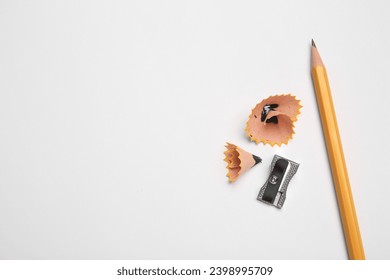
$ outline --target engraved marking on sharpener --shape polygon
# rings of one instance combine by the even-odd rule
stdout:
[[[292,161],[277,155],[275,155],[271,164],[271,171],[269,176],[266,182],[260,190],[257,199],[265,203],[276,206],[278,208],[282,208],[283,205],[286,198],[286,193],[288,185],[292,177],[294,176],[298,169],[299,165],[298,163]]]

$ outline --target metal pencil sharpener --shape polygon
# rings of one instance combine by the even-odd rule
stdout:
[[[280,209],[283,205],[286,198],[286,193],[288,185],[291,179],[295,174],[298,170],[299,164],[295,162],[282,157],[277,155],[275,155],[271,164],[271,171],[269,176],[262,188],[261,188],[257,198],[258,200],[263,202],[274,206]]]

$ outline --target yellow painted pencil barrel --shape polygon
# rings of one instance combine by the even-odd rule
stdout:
[[[313,41],[312,54],[312,77],[314,85],[325,139],[331,169],[338,202],[339,210],[343,227],[348,253],[350,259],[359,260],[365,259],[364,249],[361,237],[349,180],[341,142],[329,84],[326,70]]]

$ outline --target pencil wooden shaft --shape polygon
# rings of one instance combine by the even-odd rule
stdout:
[[[323,65],[312,65],[312,76],[316,94],[324,134],[335,188],[338,202],[339,210],[343,227],[348,253],[350,259],[365,259],[365,255],[359,228],[351,190],[341,142],[335,113],[330,89],[326,70]],[[322,64],[321,58],[318,57],[321,63]]]

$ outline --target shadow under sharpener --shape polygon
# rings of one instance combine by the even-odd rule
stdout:
[[[274,206],[280,209],[283,205],[285,201],[287,188],[290,181],[297,171],[300,164],[277,155],[275,155],[271,164],[271,171],[269,176],[262,188],[261,188],[257,198],[258,200],[263,202]]]

